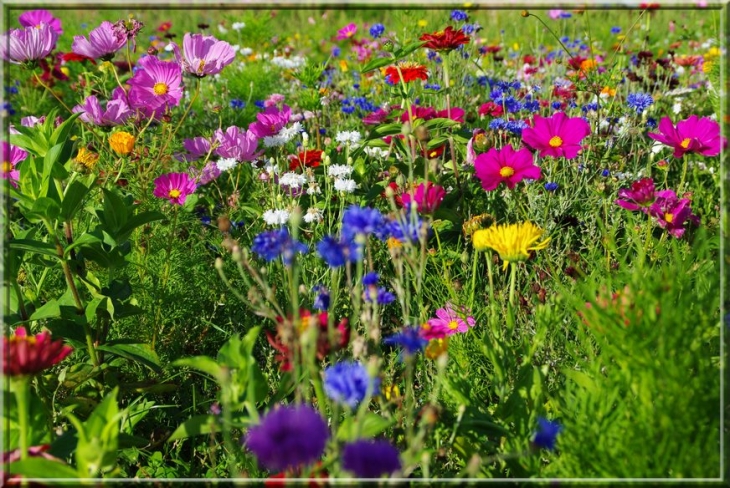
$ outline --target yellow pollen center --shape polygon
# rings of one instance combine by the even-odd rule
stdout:
[[[500,169],[499,173],[501,177],[506,178],[511,177],[515,172],[513,168],[508,166],[505,166]]]
[[[665,213],[664,218],[667,223],[672,223],[674,218],[673,214],[669,213]]]
[[[459,326],[458,322],[454,320],[453,320],[448,323],[448,325],[449,329],[454,330],[458,328]]]
[[[558,136],[553,136],[549,141],[549,145],[554,148],[557,148],[562,146],[563,142],[562,138]]]
[[[2,171],[4,174],[9,173],[13,170],[13,164],[7,161],[4,161],[2,165]]]
[[[153,90],[156,95],[164,95],[168,93],[168,87],[165,83],[159,82],[153,86]]]
[[[687,149],[691,142],[691,139],[689,138],[684,138],[680,144],[681,147]]]
[[[181,195],[181,191],[177,189],[171,189],[168,194],[170,198],[177,198]]]

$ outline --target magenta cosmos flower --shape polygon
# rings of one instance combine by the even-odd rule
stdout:
[[[64,33],[63,32],[61,21],[60,19],[56,18],[47,10],[34,10],[23,13],[19,17],[19,23],[24,27],[32,27],[39,28],[42,23],[48,24],[59,36]]]
[[[590,132],[590,125],[580,117],[570,118],[562,112],[558,112],[549,118],[545,118],[538,115],[534,117],[533,127],[524,129],[522,133],[522,141],[533,149],[539,150],[541,156],[564,157],[569,160],[575,158],[581,148],[580,143]]]
[[[700,223],[699,218],[693,214],[689,206],[691,201],[686,198],[679,199],[673,190],[666,190],[662,192],[657,192],[657,199],[651,206],[648,212],[651,216],[655,217],[659,226],[666,230],[673,236],[680,239],[686,231],[684,225],[687,220],[696,225]]]
[[[436,310],[436,318],[432,318],[427,321],[432,335],[437,335],[438,330],[446,336],[450,336],[459,333],[463,333],[467,332],[469,328],[475,326],[475,321],[473,317],[467,315],[466,321],[452,308],[450,304],[447,304],[446,307]]]
[[[528,149],[523,148],[516,152],[509,143],[500,150],[492,148],[487,152],[477,156],[474,163],[476,176],[480,179],[484,190],[489,191],[495,190],[502,181],[510,189],[514,188],[516,184],[525,178],[538,180],[541,176],[541,169],[534,164],[532,155]]]
[[[714,156],[719,154],[723,139],[720,135],[720,128],[717,122],[707,117],[699,118],[695,115],[691,115],[688,119],[681,121],[674,127],[669,117],[663,117],[658,127],[661,133],[648,133],[649,137],[675,149],[673,157],[680,158],[686,153],[698,153],[705,156]]]
[[[147,116],[159,116],[169,107],[178,105],[182,97],[182,74],[180,66],[176,63],[162,61],[154,56],[145,56],[139,60],[137,66],[140,68],[128,82],[131,87],[128,98],[132,108],[139,109]]]
[[[657,197],[664,193],[655,191],[655,186],[654,181],[650,178],[644,178],[633,183],[630,189],[624,187],[618,191],[618,198],[614,203],[625,209],[632,211],[640,210],[647,214],[649,207],[653,204]]]
[[[58,35],[49,24],[42,23],[39,27],[27,27],[23,29],[12,29],[7,33],[0,35],[0,57],[5,60],[15,64],[19,64],[31,61],[35,61],[43,59],[48,56],[55,47]]]
[[[25,160],[27,156],[27,152],[17,147],[10,144],[6,141],[3,141],[2,146],[3,155],[2,172],[2,177],[8,180],[14,187],[18,187],[17,182],[19,178],[19,171],[16,167],[19,162]]]
[[[169,173],[160,176],[154,180],[155,187],[153,195],[159,198],[164,198],[169,199],[170,203],[178,205],[183,205],[187,196],[195,192],[196,188],[195,180],[185,173]]]
[[[275,136],[289,122],[291,115],[291,110],[289,106],[283,105],[281,112],[275,107],[268,107],[261,113],[257,114],[257,122],[252,122],[249,126],[249,130],[260,138]]]
[[[357,25],[354,23],[350,23],[338,31],[336,38],[336,40],[343,40],[348,39],[354,36],[357,31]]]
[[[232,63],[235,57],[235,52],[229,43],[217,40],[214,36],[209,35],[185,33],[183,41],[183,54],[181,54],[179,46],[173,42],[172,47],[177,61],[180,65],[183,71],[187,72],[199,77],[220,73],[224,67]]]
[[[258,146],[258,139],[254,133],[250,130],[244,132],[239,128],[235,126],[231,126],[224,132],[219,129],[215,131],[213,138],[219,145],[214,152],[224,158],[233,158],[239,161],[252,161],[256,156],[256,150]]]
[[[118,36],[114,26],[110,21],[103,21],[101,24],[90,32],[88,41],[84,36],[74,36],[74,40],[72,44],[72,51],[77,54],[85,56],[94,59],[110,60],[127,42],[127,36]]]
[[[70,346],[64,345],[61,340],[52,341],[49,333],[45,331],[33,336],[28,336],[25,327],[18,327],[12,336],[3,338],[3,373],[7,376],[15,376],[34,375],[58,363],[68,356],[73,350]]]
[[[436,211],[441,204],[446,194],[445,189],[441,186],[428,182],[419,184],[416,188],[413,194],[413,200],[417,206],[417,211],[421,213],[432,213]],[[407,192],[401,196],[404,205],[408,205],[411,201],[411,194]]]

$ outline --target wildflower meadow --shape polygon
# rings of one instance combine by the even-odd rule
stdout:
[[[638,3],[621,8],[495,9],[476,3],[437,8],[393,4],[382,8],[256,5],[104,9],[24,5],[6,2],[0,52],[3,62],[3,306],[2,483],[91,485],[128,478],[159,483],[226,479],[268,486],[373,483],[469,483],[481,480],[721,480],[727,475],[723,340],[729,329],[719,286],[728,258],[723,254],[722,159],[727,147],[724,110],[725,5]]]

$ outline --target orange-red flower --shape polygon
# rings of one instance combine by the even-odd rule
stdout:
[[[425,66],[412,62],[402,62],[397,65],[389,66],[385,71],[386,78],[393,84],[397,83],[401,81],[401,73],[402,75],[402,81],[406,83],[416,80],[416,79],[427,80],[429,75]]]
[[[455,30],[449,25],[445,30],[430,34],[424,34],[418,39],[427,43],[422,46],[435,51],[449,51],[457,48],[461,45],[467,44],[470,40],[469,36],[465,35],[461,29]]]
[[[290,156],[290,170],[293,171],[302,167],[312,167],[312,168],[320,166],[322,161],[323,151],[321,150],[309,150],[307,151],[301,152],[296,156]]]

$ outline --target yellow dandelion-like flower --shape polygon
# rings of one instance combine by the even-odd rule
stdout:
[[[702,69],[703,73],[707,74],[711,72],[713,68],[714,64],[713,62],[706,60],[705,60],[702,65]]]
[[[428,23],[427,20],[423,19],[422,19],[418,21],[417,24],[420,27],[425,27],[427,24]]]
[[[448,344],[449,340],[448,336],[443,338],[430,340],[425,350],[426,357],[430,359],[435,360],[441,355],[446,353],[448,349]]]
[[[81,164],[88,169],[92,169],[98,162],[99,156],[98,154],[88,150],[84,147],[80,147],[78,153],[76,157],[76,161]]]
[[[504,263],[504,270],[511,261],[526,261],[529,257],[529,251],[536,251],[546,248],[551,238],[549,237],[540,242],[544,232],[541,228],[530,222],[523,222],[518,224],[494,225],[486,229],[475,231],[472,240],[475,250],[480,251],[491,249],[497,251]]]
[[[134,146],[136,140],[134,136],[128,132],[120,131],[121,132],[116,132],[109,137],[109,145],[113,151],[120,155],[125,155],[129,154],[133,150]]]
[[[398,239],[394,237],[389,237],[386,242],[387,244],[388,249],[398,249],[402,248],[402,242]]]

